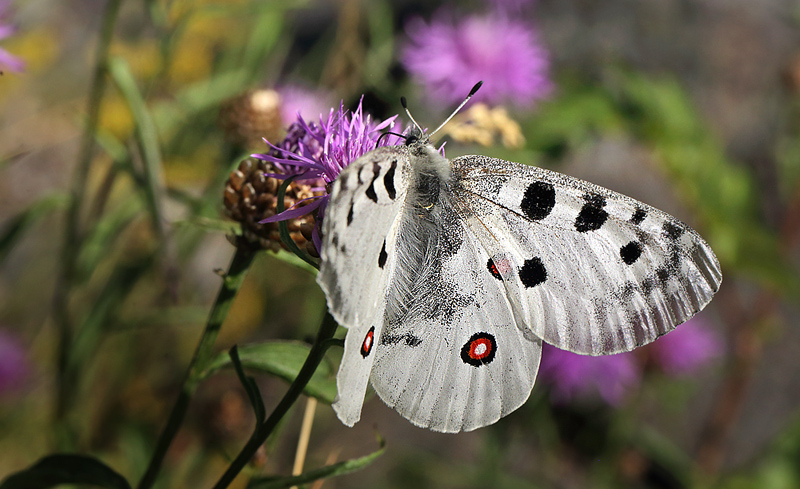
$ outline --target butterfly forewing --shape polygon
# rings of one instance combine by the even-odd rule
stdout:
[[[706,305],[718,288],[721,280],[719,265],[709,246],[689,227],[667,214],[622,195],[583,181],[547,170],[480,156],[467,156],[453,159],[454,184],[453,193],[475,216],[474,231],[497,268],[499,264],[507,273],[501,274],[507,299],[512,303],[518,320],[546,342],[578,353],[603,354],[630,350],[653,340],[688,319]]]
[[[324,245],[321,251],[322,264],[317,280],[326,295],[329,309],[339,324],[349,328],[342,363],[348,368],[340,368],[337,378],[338,395],[334,407],[340,419],[350,427],[358,421],[378,341],[383,328],[388,282],[396,265],[394,245],[390,237],[405,199],[409,167],[406,147],[386,147],[374,151],[355,161],[342,172],[334,183],[324,222]]]

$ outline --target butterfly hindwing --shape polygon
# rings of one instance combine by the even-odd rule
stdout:
[[[405,199],[409,167],[407,152],[405,147],[385,147],[364,155],[342,171],[333,185],[324,221],[323,235],[325,243],[321,251],[322,264],[317,280],[326,295],[329,309],[338,323],[349,328],[346,338],[342,365],[337,376],[337,399],[333,406],[342,422],[350,426],[359,420],[362,405],[375,355],[376,343],[382,331],[388,281],[396,264],[393,242],[389,238]]]
[[[518,327],[511,306],[504,298],[503,286],[495,280],[486,268],[475,267],[475,263],[486,262],[488,256],[463,220],[463,214],[451,205],[445,183],[441,186],[435,203],[416,201],[412,195],[401,220],[395,252],[403,271],[398,269],[390,287],[384,328],[379,342],[370,381],[382,400],[416,425],[443,432],[467,431],[490,424],[520,406],[529,396],[537,373],[542,343],[527,329]]]
[[[454,179],[453,195],[475,215],[474,230],[490,257],[485,266],[495,269],[519,322],[527,325],[535,335],[560,348],[587,354],[602,354],[626,351],[651,341],[687,320],[706,305],[719,287],[721,276],[719,265],[711,249],[697,233],[673,217],[633,199],[592,184],[551,171],[481,156],[466,156],[452,160]]]

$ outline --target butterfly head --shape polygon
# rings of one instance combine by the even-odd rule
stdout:
[[[481,80],[473,86],[465,100],[440,124],[441,125],[427,136],[422,128],[412,116],[408,108],[406,97],[401,97],[401,104],[413,125],[409,132],[405,137],[405,146],[427,146],[430,142],[430,138],[450,121],[466,104],[478,90],[482,84]]]
[[[418,144],[428,144],[429,140],[428,136],[423,133],[418,126],[414,125],[409,132],[405,137],[405,145],[410,146]]]

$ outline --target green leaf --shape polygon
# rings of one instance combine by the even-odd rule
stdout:
[[[282,261],[288,264],[311,273],[315,277],[319,271],[316,265],[311,265],[293,253],[281,249],[274,253],[270,252],[263,255],[265,256]]]
[[[183,220],[177,220],[172,224],[176,227],[191,227],[210,232],[219,232],[227,234],[234,234],[239,227],[239,223],[229,220],[199,216],[193,216]]]
[[[154,120],[161,134],[165,139],[177,131],[189,124],[201,114],[208,111],[219,107],[222,102],[241,93],[245,88],[249,74],[247,70],[243,68],[235,71],[219,73],[198,81],[183,88],[170,99],[154,103],[152,111]]]
[[[263,343],[248,345],[238,348],[238,353],[242,366],[249,369],[266,373],[276,376],[288,382],[294,381],[310,351],[310,346],[300,342],[280,341],[270,341]],[[304,393],[330,405],[336,397],[335,366],[326,359],[320,365],[305,388]],[[203,373],[202,379],[224,368],[231,366],[231,359],[226,351],[217,355],[211,360]]]
[[[621,131],[624,126],[624,121],[608,94],[594,88],[580,87],[567,92],[562,96],[540,103],[534,116],[524,123],[524,132],[527,147],[559,161],[568,150],[594,140],[598,132],[612,133]]]
[[[370,42],[366,45],[367,50],[364,57],[362,80],[366,85],[374,87],[378,86],[382,88],[387,86],[391,70],[391,65],[394,60],[395,44],[395,32],[393,26],[394,20],[391,5],[387,0],[371,2],[370,7],[366,12],[369,31]]]
[[[264,421],[266,415],[266,411],[260,391],[253,378],[245,374],[238,354],[238,348],[235,344],[229,351],[229,356],[239,379],[245,389],[255,413],[257,425],[261,425]]]
[[[368,455],[308,471],[298,476],[284,477],[275,477],[253,478],[247,485],[247,489],[275,489],[291,487],[315,481],[320,479],[333,477],[348,474],[363,469],[384,453],[385,449],[385,441],[379,437],[379,449]]]
[[[150,270],[155,258],[152,254],[136,258],[130,262],[118,263],[113,272],[100,292],[95,298],[91,308],[81,322],[77,330],[70,355],[68,366],[70,372],[77,375],[76,369],[95,355],[104,335],[116,325],[114,318],[138,281]]]
[[[112,209],[108,209],[89,231],[85,238],[77,258],[77,277],[81,280],[87,280],[90,274],[94,272],[102,261],[109,258],[109,252],[117,242],[125,237],[124,230],[137,220],[143,208],[141,199],[132,195],[123,200]]]
[[[16,243],[30,226],[53,210],[60,208],[65,207],[68,201],[68,196],[61,194],[52,194],[32,204],[24,211],[15,217],[10,219],[0,234],[0,263],[2,263],[13,248]]]
[[[128,104],[136,124],[136,134],[143,162],[144,193],[149,208],[154,229],[163,237],[165,233],[163,221],[162,203],[164,194],[164,178],[162,168],[162,160],[158,132],[154,121],[127,62],[122,58],[110,58],[109,63],[109,72]]]
[[[35,464],[27,469],[13,474],[6,478],[0,485],[0,489],[34,489],[54,487],[61,484],[85,484],[107,488],[118,489],[130,489],[130,485],[125,478],[103,463],[92,457],[73,454],[58,454],[47,456],[41,459]]]
[[[284,28],[284,13],[276,9],[272,8],[270,9],[265,9],[256,14],[255,23],[251,30],[251,34],[244,51],[240,65],[249,71],[250,76],[249,79],[253,81],[258,80],[261,73],[264,69],[264,60],[269,58],[269,54],[281,38],[281,34]]]

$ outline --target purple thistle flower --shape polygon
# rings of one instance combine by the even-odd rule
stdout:
[[[409,41],[401,52],[401,60],[407,69],[425,88],[430,99],[441,104],[459,103],[477,80],[484,80],[483,89],[477,93],[474,99],[493,104],[509,102],[517,106],[528,106],[550,94],[553,87],[549,77],[549,58],[546,50],[539,42],[536,31],[529,24],[500,13],[481,16],[473,15],[457,21],[450,14],[440,11],[429,24],[420,18],[413,19],[405,26]]]
[[[373,123],[370,116],[363,113],[362,99],[355,111],[347,111],[342,101],[338,111],[331,109],[326,120],[320,115],[320,123],[308,122],[298,113],[296,122],[291,125],[285,139],[277,145],[272,144],[265,140],[271,148],[269,152],[251,156],[273,163],[282,173],[267,175],[275,178],[284,179],[294,175],[300,180],[318,181],[319,188],[314,190],[325,190],[325,186],[335,180],[343,168],[378,146],[395,145],[401,140],[394,136],[380,138],[382,130],[392,126],[397,116],[393,116],[379,123]],[[319,234],[319,227],[330,195],[326,194],[319,197],[314,197],[312,203],[304,206],[297,206],[259,222],[266,223],[292,219],[316,211],[316,225],[313,232],[313,240],[317,249],[321,249],[321,240]]]
[[[29,373],[29,365],[27,361],[25,349],[18,339],[7,332],[0,330],[0,396],[16,390],[22,386]]]
[[[279,86],[276,90],[280,95],[281,99],[281,116],[284,123],[295,120],[298,114],[302,114],[311,120],[328,111],[330,106],[330,95],[321,91],[309,89],[297,84]]]
[[[704,321],[699,317],[695,317],[657,340],[649,347],[653,360],[667,375],[682,376],[694,373],[722,354],[723,348],[723,342],[717,333]]]
[[[16,72],[23,72],[25,67],[25,62],[20,58],[11,54],[0,47],[0,73],[2,73],[2,69],[6,68],[11,71]],[[7,11],[10,5],[10,0],[0,0],[0,40],[6,39],[16,32],[16,27],[7,23],[7,19],[9,16]]]
[[[613,406],[619,405],[627,393],[639,383],[640,373],[635,357],[630,353],[601,356],[592,356],[580,355],[559,349],[544,343],[539,371],[539,377],[542,381],[551,385],[551,395],[555,403],[564,403],[581,398],[599,397],[606,403]]]

